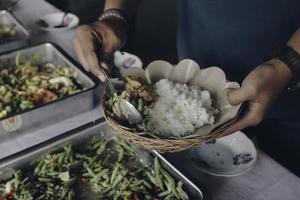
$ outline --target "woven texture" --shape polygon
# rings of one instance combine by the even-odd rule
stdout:
[[[161,152],[176,152],[184,150],[200,144],[204,142],[209,142],[219,138],[225,136],[224,131],[228,126],[236,121],[237,117],[229,121],[221,126],[214,129],[211,133],[204,135],[198,135],[194,137],[186,138],[178,138],[167,139],[155,138],[147,134],[143,134],[143,132],[137,132],[134,128],[125,127],[112,117],[105,107],[103,105],[104,116],[109,125],[115,132],[119,136],[126,140],[135,144],[140,147],[147,149],[154,150]]]

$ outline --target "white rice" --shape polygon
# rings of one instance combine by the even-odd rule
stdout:
[[[219,111],[212,106],[212,100],[211,96],[209,92],[205,90],[201,90],[199,86],[189,86],[186,84],[179,83],[175,83],[166,79],[162,79],[155,84],[156,91],[159,96],[153,106],[149,110],[149,127],[153,133],[163,136],[176,136],[176,137],[189,135],[194,133],[197,129],[208,124],[212,125],[215,121],[215,116]]]

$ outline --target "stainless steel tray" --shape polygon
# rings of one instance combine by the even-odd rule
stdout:
[[[0,55],[0,68],[5,67],[5,63],[10,60],[15,58],[16,54],[19,52],[21,56],[32,57],[34,53],[39,52],[43,55],[42,62],[50,61],[56,64],[66,64],[76,71],[78,82],[83,86],[83,90],[77,93],[65,97],[44,105],[38,106],[17,114],[12,114],[1,120],[0,121],[0,140],[10,139],[13,137],[18,137],[19,134],[31,133],[59,122],[70,117],[75,116],[93,109],[99,103],[95,99],[94,90],[97,86],[97,82],[89,77],[83,72],[75,61],[56,45],[49,43],[45,43],[36,46],[12,51]]]
[[[5,23],[7,24],[15,27],[17,33],[15,37],[8,39],[2,40],[0,37],[0,52],[6,51],[11,49],[14,48],[18,48],[26,45],[29,44],[29,40],[28,42],[29,37],[29,33],[15,17],[7,11],[5,10],[1,10],[0,13],[0,22]]]
[[[14,158],[8,159],[0,164],[0,180],[5,180],[10,177],[13,173],[15,169],[25,169],[29,167],[35,160],[40,159],[42,155],[56,150],[68,144],[79,145],[83,142],[92,137],[96,135],[100,136],[101,135],[108,139],[114,138],[114,134],[109,126],[104,122],[100,122],[102,123],[95,124],[88,127],[83,130],[71,133],[67,133],[54,141],[50,142],[47,144],[42,144],[27,151],[22,153],[22,155],[19,155]],[[160,159],[162,165],[176,180],[180,180],[184,183],[183,188],[188,194],[191,200],[202,200],[203,198],[202,193],[198,187],[196,186],[167,161],[163,156],[158,153],[154,151],[150,152],[141,150],[143,152],[139,154],[141,159],[146,159],[152,162],[155,155]]]

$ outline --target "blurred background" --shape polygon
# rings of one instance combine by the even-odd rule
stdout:
[[[177,63],[176,38],[176,1],[172,0],[141,0],[136,13],[132,19],[128,36],[128,42],[124,49],[124,50],[135,54],[139,56],[146,65],[153,60],[162,59],[173,63]],[[104,0],[46,0],[61,10],[66,10],[75,14],[80,18],[81,24],[87,24],[97,20],[103,9]]]

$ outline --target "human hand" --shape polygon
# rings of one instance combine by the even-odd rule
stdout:
[[[232,133],[245,128],[249,126],[255,126],[259,124],[263,119],[265,114],[270,106],[286,86],[291,79],[292,78],[292,74],[290,70],[284,63],[276,59],[270,61],[262,64],[257,67],[251,72],[248,75],[244,80],[240,89],[228,91],[228,98],[229,102],[233,105],[237,105],[242,103],[247,102],[248,107],[243,116],[242,116],[234,123],[227,128],[224,132],[225,135]]]
[[[96,22],[90,25],[83,25],[77,28],[75,37],[73,41],[74,47],[79,60],[85,69],[87,71],[92,73],[99,78],[102,82],[106,82],[105,70],[109,70],[113,63],[113,55],[115,51],[119,49],[125,44],[126,38],[127,24],[123,21],[117,18],[112,17],[110,18],[106,18]]]

